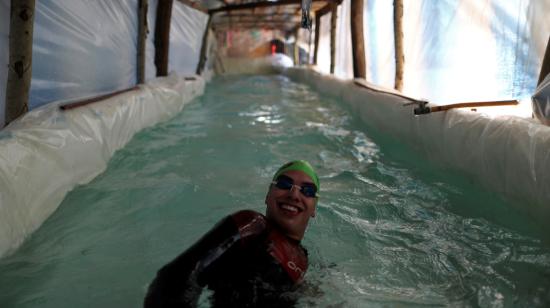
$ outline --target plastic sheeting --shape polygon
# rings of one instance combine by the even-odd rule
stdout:
[[[5,107],[6,89],[8,73],[7,69],[9,62],[9,34],[10,12],[10,0],[0,0],[0,69],[0,127],[3,127],[5,122]]]
[[[406,0],[404,4],[404,20],[405,71],[403,92],[416,97],[424,97],[438,103],[466,101],[508,99],[513,98],[528,98],[534,93],[545,48],[550,32],[550,1],[498,0],[456,0],[450,1]]]
[[[484,186],[503,195],[521,206],[520,210],[528,214],[542,227],[549,231],[550,209],[550,128],[532,120],[512,116],[492,118],[479,113],[460,110],[454,110],[419,116],[413,116],[413,106],[402,106],[408,99],[390,94],[366,89],[356,85],[351,81],[346,81],[322,75],[310,70],[291,68],[285,71],[294,80],[308,84],[321,93],[333,96],[350,105],[353,111],[358,114],[368,127],[372,127],[415,148],[426,158],[448,168],[460,171]]]
[[[550,1],[500,0],[456,0],[442,1],[420,0],[405,0],[403,21],[405,64],[403,93],[440,104],[468,101],[529,98],[535,91],[538,74],[550,32]],[[393,89],[395,72],[393,16],[393,2],[385,0],[365,0],[364,13],[364,28],[367,74],[367,81]],[[350,36],[350,0],[344,0],[338,10],[335,75],[342,78],[353,78],[353,73],[350,67],[351,50],[349,46]],[[330,66],[330,13],[321,18],[321,30],[318,57],[318,67],[321,72],[328,73]]]
[[[169,67],[169,71],[175,71],[184,74],[195,74],[199,60],[203,36],[208,20],[208,15],[201,12],[179,2],[175,1],[173,4],[170,32]]]
[[[538,120],[542,123],[546,125],[550,126],[550,73],[537,88],[536,94],[532,97],[533,113]]]
[[[33,68],[30,95],[30,109],[56,100],[90,96],[131,87],[136,84],[137,0],[101,1],[48,0],[50,1],[36,1],[33,45]]]
[[[320,72],[327,74],[331,73],[330,72],[330,65],[331,61],[330,52],[330,29],[331,17],[332,13],[327,13],[320,18],[320,25],[318,45],[317,56],[317,66]]]
[[[149,84],[140,86],[138,90],[129,92],[95,103],[63,112],[58,109],[59,103],[53,103],[37,108],[11,124],[0,132],[0,214],[0,256],[12,251],[46,219],[59,205],[68,191],[78,184],[85,184],[105,170],[107,163],[115,151],[123,147],[139,130],[172,117],[183,108],[185,104],[204,92],[204,80],[199,77],[193,81],[173,75],[168,77],[155,79]]]

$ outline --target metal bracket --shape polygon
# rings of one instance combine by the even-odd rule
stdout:
[[[417,105],[419,107],[414,108],[414,113],[415,115],[426,114],[431,112],[431,108],[429,107],[427,107],[428,102],[426,101],[414,101],[409,103],[403,104],[403,106]]]

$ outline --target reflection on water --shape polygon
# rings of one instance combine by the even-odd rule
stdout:
[[[281,76],[245,76],[214,79],[203,96],[188,106],[172,120],[143,131],[113,157],[106,172],[90,183],[76,189],[68,195],[59,209],[13,256],[0,260],[0,307],[138,307],[156,270],[194,242],[225,215],[244,208],[264,211],[264,199],[271,177],[280,164],[291,159],[307,159],[319,170],[321,189],[317,213],[308,230],[303,244],[309,249],[310,265],[300,305],[306,307],[511,306],[544,307],[550,303],[550,248],[541,241],[537,230],[512,206],[461,177],[429,165],[407,149],[360,122],[334,100],[320,96],[304,85],[294,83]],[[206,307],[208,293],[199,302]]]

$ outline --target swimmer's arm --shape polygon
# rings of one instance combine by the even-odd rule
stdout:
[[[208,283],[208,271],[214,263],[228,253],[228,251],[238,247],[237,243],[241,242],[250,236],[250,226],[256,226],[261,223],[250,219],[250,211],[242,211],[227,217],[220,222],[196,243],[174,260],[159,270],[156,277],[150,286],[143,307],[196,307],[203,287]],[[244,229],[240,226],[248,222]]]

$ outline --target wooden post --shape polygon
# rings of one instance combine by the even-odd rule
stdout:
[[[29,103],[29,95],[32,73],[32,58],[33,32],[35,0],[11,0],[10,9],[9,51],[8,75],[6,89],[5,126],[27,112]]]
[[[299,28],[296,28],[295,32],[294,33],[295,38],[294,51],[294,64],[295,66],[299,66],[299,47],[298,43],[299,37]]]
[[[206,53],[208,49],[208,36],[212,18],[212,14],[210,14],[204,31],[201,48],[200,57],[196,72],[197,75],[201,75],[202,72],[204,68],[207,58]]]
[[[395,59],[395,76],[394,87],[396,90],[401,91],[403,87],[404,62],[403,33],[402,23],[403,13],[403,0],[394,0],[394,37]]]
[[[320,29],[320,22],[321,16],[320,14],[316,14],[315,21],[315,34],[314,47],[314,51],[313,64],[316,65],[317,65],[318,52],[319,43]]]
[[[550,35],[549,38],[546,49],[541,68],[537,85],[540,85],[542,82],[550,72]]]
[[[173,0],[159,0],[157,8],[154,44],[155,46],[155,63],[157,70],[157,76],[167,76],[168,72],[169,52],[169,47],[170,29]]]
[[[331,3],[331,28],[330,47],[331,45],[330,54],[331,59],[330,66],[330,74],[334,74],[335,66],[335,60],[336,60],[335,56],[336,52],[336,33],[337,11],[337,4],[333,3]]]
[[[148,31],[147,18],[148,4],[148,0],[139,0],[138,9],[138,29],[137,52],[137,83],[142,85],[145,81],[146,54],[146,42]]]
[[[350,8],[351,16],[351,40],[352,44],[353,64],[354,78],[359,78],[366,79],[366,72],[365,49],[364,44],[363,21],[363,11],[364,5],[363,0],[351,0],[351,10]]]

